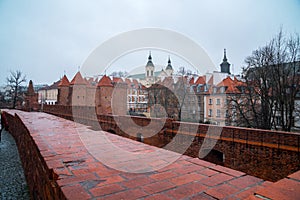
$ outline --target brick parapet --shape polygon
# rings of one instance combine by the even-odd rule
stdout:
[[[37,146],[36,142],[32,136],[34,134],[34,130],[33,126],[29,131],[27,126],[24,125],[24,119],[20,119],[20,117],[16,114],[5,112],[5,114],[9,123],[9,131],[15,139],[24,171],[27,183],[29,188],[30,194],[31,199],[55,199],[60,200],[66,199],[65,196],[56,182],[57,177],[53,171],[53,169],[48,167],[44,158],[40,151],[48,151],[40,146]]]
[[[187,155],[194,157],[198,157],[200,148],[205,138],[213,140],[216,142],[214,149],[223,153],[225,158],[223,165],[235,169],[240,170],[255,176],[261,177],[267,180],[276,181],[300,169],[300,134],[287,132],[264,130],[235,127],[220,127],[211,125],[181,122],[168,119],[164,122],[163,128],[155,135],[151,137],[144,136],[144,142],[161,148],[167,144],[176,136],[177,143],[185,143],[194,140],[185,153]],[[100,129],[118,134],[118,135],[130,138],[135,140],[138,131],[126,124],[126,120],[132,120],[138,125],[142,127],[147,125],[151,122],[161,126],[162,120],[154,118],[150,119],[141,117],[104,115],[96,115],[93,107],[65,106],[47,106],[44,111],[68,119],[72,119],[78,122],[94,127],[94,129]],[[121,130],[118,123],[124,121]],[[181,127],[181,123],[186,125]],[[131,135],[126,134],[130,131]],[[216,135],[216,132],[221,133]]]
[[[178,156],[177,154],[101,131],[92,131],[86,126],[43,113],[29,113],[18,111],[6,111],[9,126],[9,130],[15,138],[19,149],[32,199],[156,199],[200,199],[204,198],[223,199],[256,199],[260,197],[274,199],[297,199],[299,195],[300,178],[299,171],[275,183],[268,182],[241,172],[195,158],[184,156],[166,166],[147,173],[130,173],[113,169],[96,159],[82,142],[82,138],[79,137],[76,127],[85,135],[91,134],[88,141],[105,150],[107,156],[120,159],[115,160],[114,164],[120,168],[127,164],[128,169],[139,169],[140,164],[136,157],[123,159],[117,152],[111,150],[109,146],[105,146],[106,142],[94,138],[101,132],[112,142],[127,151],[131,151],[138,156],[137,152],[144,154],[158,150],[156,162],[149,162],[146,168],[158,166],[169,156]]]

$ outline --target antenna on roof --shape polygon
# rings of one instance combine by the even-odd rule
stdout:
[[[80,66],[78,66],[78,73],[80,70]]]
[[[64,70],[64,77],[66,74],[66,70]]]

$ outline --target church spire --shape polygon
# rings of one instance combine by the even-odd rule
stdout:
[[[227,62],[226,52],[226,48],[224,48],[224,55],[223,62]]]
[[[166,68],[166,73],[167,71],[168,76],[172,76],[173,74],[173,68],[172,68],[170,56],[169,56],[168,60],[168,64]]]
[[[152,61],[151,51],[149,51],[148,61]]]

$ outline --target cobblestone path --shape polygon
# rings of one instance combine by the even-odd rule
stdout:
[[[19,200],[23,199],[24,200],[30,199],[29,197],[28,190],[21,162],[19,156],[18,152],[17,147],[13,138],[8,132],[2,130],[2,139],[0,143],[0,200],[11,200],[15,199]]]

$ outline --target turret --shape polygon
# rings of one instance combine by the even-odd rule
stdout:
[[[227,60],[226,53],[226,49],[224,49],[224,56],[223,61],[220,65],[222,74],[223,73],[227,73],[230,74],[230,64]]]
[[[61,105],[68,105],[69,101],[68,103],[69,89],[70,83],[67,77],[65,76],[67,75],[64,75],[60,82],[58,86],[58,104]]]

